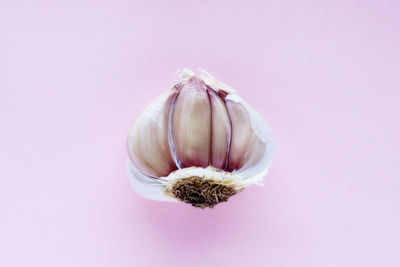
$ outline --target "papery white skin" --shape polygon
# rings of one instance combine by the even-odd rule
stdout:
[[[197,74],[185,68],[176,75],[176,84],[169,90],[150,104],[139,117],[132,127],[128,137],[128,147],[129,157],[127,165],[127,171],[131,185],[140,195],[154,200],[179,201],[174,197],[167,193],[177,180],[193,177],[222,181],[226,184],[233,185],[236,190],[240,190],[252,184],[260,184],[267,172],[272,159],[274,149],[272,137],[267,125],[259,113],[237,95],[232,88],[218,81],[208,73],[202,70]]]

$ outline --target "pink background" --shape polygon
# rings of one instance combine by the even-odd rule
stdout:
[[[0,266],[145,266],[282,266],[295,267],[380,266],[389,267],[400,266],[400,135],[400,1],[388,1],[132,1],[1,1],[0,11]],[[252,187],[213,209],[201,210],[182,204],[154,202],[141,198],[130,188],[125,170],[126,158],[126,135],[131,124],[146,104],[170,86],[172,73],[185,66],[204,68],[233,87],[266,118],[275,136],[276,152],[265,187]]]

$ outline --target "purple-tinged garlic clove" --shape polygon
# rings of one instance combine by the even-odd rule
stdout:
[[[182,88],[178,95],[172,113],[172,132],[173,146],[180,169],[193,166],[206,168],[209,164],[210,160],[211,126],[211,111],[209,98],[205,88],[204,82],[196,77],[192,77]]]
[[[247,111],[241,103],[237,103],[233,101],[227,100],[226,104],[228,112],[232,125],[232,134],[229,154],[228,171],[233,171],[241,169],[244,164],[247,157],[253,153],[249,146],[251,142],[254,137],[254,134],[251,127],[249,115]]]
[[[148,105],[136,121],[129,132],[128,141],[128,148],[129,158],[140,171],[149,176],[158,177],[165,176],[177,169],[171,153],[168,139],[169,117],[169,112],[173,101],[177,94],[177,90],[174,88],[165,93]]]
[[[211,89],[207,90],[210,100],[211,112],[212,116],[211,121],[212,126],[211,141],[211,154],[210,165],[220,169],[224,170],[227,166],[231,136],[231,124],[224,100]]]

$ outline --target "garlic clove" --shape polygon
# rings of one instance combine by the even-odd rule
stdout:
[[[231,124],[224,100],[211,89],[207,90],[209,95],[210,99],[212,118],[211,120],[212,124],[211,145],[211,154],[210,165],[220,169],[225,169],[227,164],[231,134]]]
[[[131,128],[128,138],[128,150],[130,159],[144,174],[156,177],[165,176],[177,169],[170,151],[168,139],[169,115],[170,108],[173,101],[177,94],[177,90],[173,88],[152,102],[142,113]]]
[[[262,116],[250,105],[238,97],[239,96],[231,95],[227,97],[227,98],[240,103],[245,107],[249,114],[250,122],[253,133],[259,138],[257,140],[261,141],[262,145],[258,146],[262,149],[263,154],[259,153],[255,153],[258,157],[255,157],[243,166],[237,173],[241,175],[248,183],[253,183],[260,184],[267,172],[272,160],[274,153],[274,144],[273,137],[268,126]]]
[[[226,102],[227,109],[232,123],[232,135],[229,154],[228,170],[230,171],[239,170],[244,167],[248,168],[254,165],[261,160],[261,158],[265,151],[265,143],[263,143],[253,131],[249,114],[246,108],[240,103],[231,100],[227,97]]]
[[[188,80],[179,93],[176,100],[172,116],[172,141],[173,151],[175,151],[179,168],[191,167],[193,166],[206,168],[209,164],[211,137],[211,112],[209,99],[204,82],[200,79],[194,76]]]

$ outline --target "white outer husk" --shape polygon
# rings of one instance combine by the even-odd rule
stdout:
[[[171,188],[177,180],[188,178],[193,176],[216,181],[223,181],[232,185],[238,190],[242,189],[252,184],[262,185],[263,178],[266,174],[271,163],[274,151],[274,142],[269,128],[259,113],[237,95],[235,94],[233,89],[227,85],[217,81],[215,78],[205,71],[201,70],[197,76],[201,78],[208,85],[216,91],[221,90],[229,93],[226,99],[235,102],[240,103],[246,108],[249,113],[251,125],[252,129],[259,139],[266,144],[266,151],[262,159],[255,165],[249,168],[244,167],[231,173],[218,170],[210,166],[206,168],[196,167],[191,167],[177,170],[171,173],[167,177],[153,178],[142,173],[132,164],[128,157],[127,164],[127,171],[130,183],[136,192],[144,197],[155,200],[177,202],[177,199],[166,193],[166,190]],[[197,75],[188,69],[184,70],[175,74],[176,78],[179,82],[187,82],[192,76]]]

